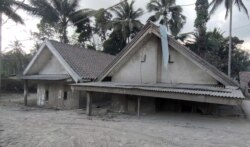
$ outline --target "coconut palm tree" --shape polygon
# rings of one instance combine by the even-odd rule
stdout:
[[[248,11],[242,0],[213,0],[210,4],[210,5],[212,8],[210,12],[210,14],[213,14],[218,7],[223,3],[225,4],[226,11],[225,18],[226,19],[230,14],[230,19],[229,36],[229,44],[228,61],[228,75],[230,78],[231,74],[231,58],[232,54],[231,56],[232,48],[232,18],[233,8],[233,4],[234,2],[237,7],[238,7],[239,11],[243,10],[247,15],[249,18]]]
[[[135,10],[134,5],[134,1],[133,1],[130,3],[129,4],[126,0],[125,2],[121,3],[117,6],[111,9],[112,13],[113,11],[115,15],[115,17],[112,21],[114,31],[120,32],[125,42],[126,41],[128,43],[130,39],[131,38],[142,28],[143,24],[140,22],[139,17],[143,15],[143,10],[140,8],[139,8]]]
[[[79,19],[82,19],[82,15],[86,16],[86,13],[90,13],[93,12],[89,9],[85,9],[77,10],[77,9],[79,5],[79,0],[30,0],[31,7],[26,7],[26,10],[30,12],[34,15],[42,18],[41,21],[52,25],[52,26],[56,26],[59,28],[60,40],[60,41],[64,43],[68,43],[69,41],[67,35],[67,29],[70,23],[78,22]]]
[[[168,30],[170,30],[172,35],[176,37],[183,27],[186,21],[186,17],[182,14],[182,8],[179,6],[175,4],[175,0],[151,0],[147,5],[147,10],[150,12],[155,12],[155,14],[151,16],[150,16],[148,20],[156,22],[156,21],[160,21],[159,23],[166,26]]]

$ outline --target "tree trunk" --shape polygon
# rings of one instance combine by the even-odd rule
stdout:
[[[67,27],[65,25],[63,29],[63,34],[62,39],[63,37],[63,43],[68,43],[67,32]]]
[[[232,9],[233,3],[231,3],[230,8],[230,20],[229,35],[229,45],[228,60],[228,76],[231,77],[231,63],[232,49],[232,13],[233,13]]]

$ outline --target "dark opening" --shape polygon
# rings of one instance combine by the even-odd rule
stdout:
[[[108,81],[106,82],[112,81],[112,77],[108,77],[110,76],[106,77],[101,81]]]
[[[162,112],[166,111],[175,112],[194,113],[205,114],[211,114],[215,109],[214,105],[212,104],[198,102],[194,102],[181,100],[165,99],[161,98],[156,98],[155,104],[157,113],[158,112]]]
[[[45,92],[45,101],[48,101],[49,99],[49,91],[47,89]]]
[[[67,100],[67,91],[64,91],[64,100]]]
[[[193,108],[191,105],[181,105],[181,112],[188,112],[188,113],[192,112]]]
[[[250,88],[248,88],[248,93],[250,93]]]
[[[175,62],[170,59],[172,59],[170,55],[169,56],[169,63],[173,63]]]

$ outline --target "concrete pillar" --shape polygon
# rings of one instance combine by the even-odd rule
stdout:
[[[138,99],[138,101],[137,112],[137,116],[140,117],[140,109],[141,97],[139,95],[137,99]]]
[[[28,80],[24,80],[24,105],[27,106],[27,102],[28,92]]]
[[[91,116],[92,112],[92,100],[91,93],[90,92],[86,92],[87,99],[87,103],[85,104],[87,104],[86,108],[86,112],[88,116]]]

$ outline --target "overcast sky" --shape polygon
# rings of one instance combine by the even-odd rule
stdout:
[[[39,21],[39,19],[33,16],[27,15],[25,12],[19,11],[17,12],[23,17],[25,21],[25,25],[16,24],[10,20],[3,25],[3,50],[6,50],[11,41],[13,41],[17,39],[21,41],[25,48],[25,51],[28,52],[32,47],[34,42],[33,42],[31,37],[30,32],[34,32],[37,31],[36,25]],[[233,16],[233,35],[237,36],[241,39],[245,40],[243,47],[250,51],[250,21],[244,13],[240,13],[234,5],[233,11],[234,9]],[[224,5],[222,5],[210,19],[207,25],[208,26],[208,30],[212,30],[214,28],[219,28],[223,32],[225,36],[228,35],[229,25],[229,19],[225,20],[225,14]],[[90,8],[94,9],[105,8],[109,7],[121,1],[119,0],[80,0],[80,8]],[[196,17],[195,4],[190,6],[183,6],[183,13],[187,18],[187,22],[184,27],[181,33],[192,32],[194,29],[193,25]],[[135,0],[135,6],[138,8],[143,8],[145,12],[147,12],[145,9],[146,4],[151,0]],[[185,5],[194,4],[196,0],[176,0],[176,5]],[[150,14],[148,13],[145,13],[140,20],[145,23]],[[250,12],[250,0],[243,0],[243,1]],[[6,16],[2,19],[7,20]]]

